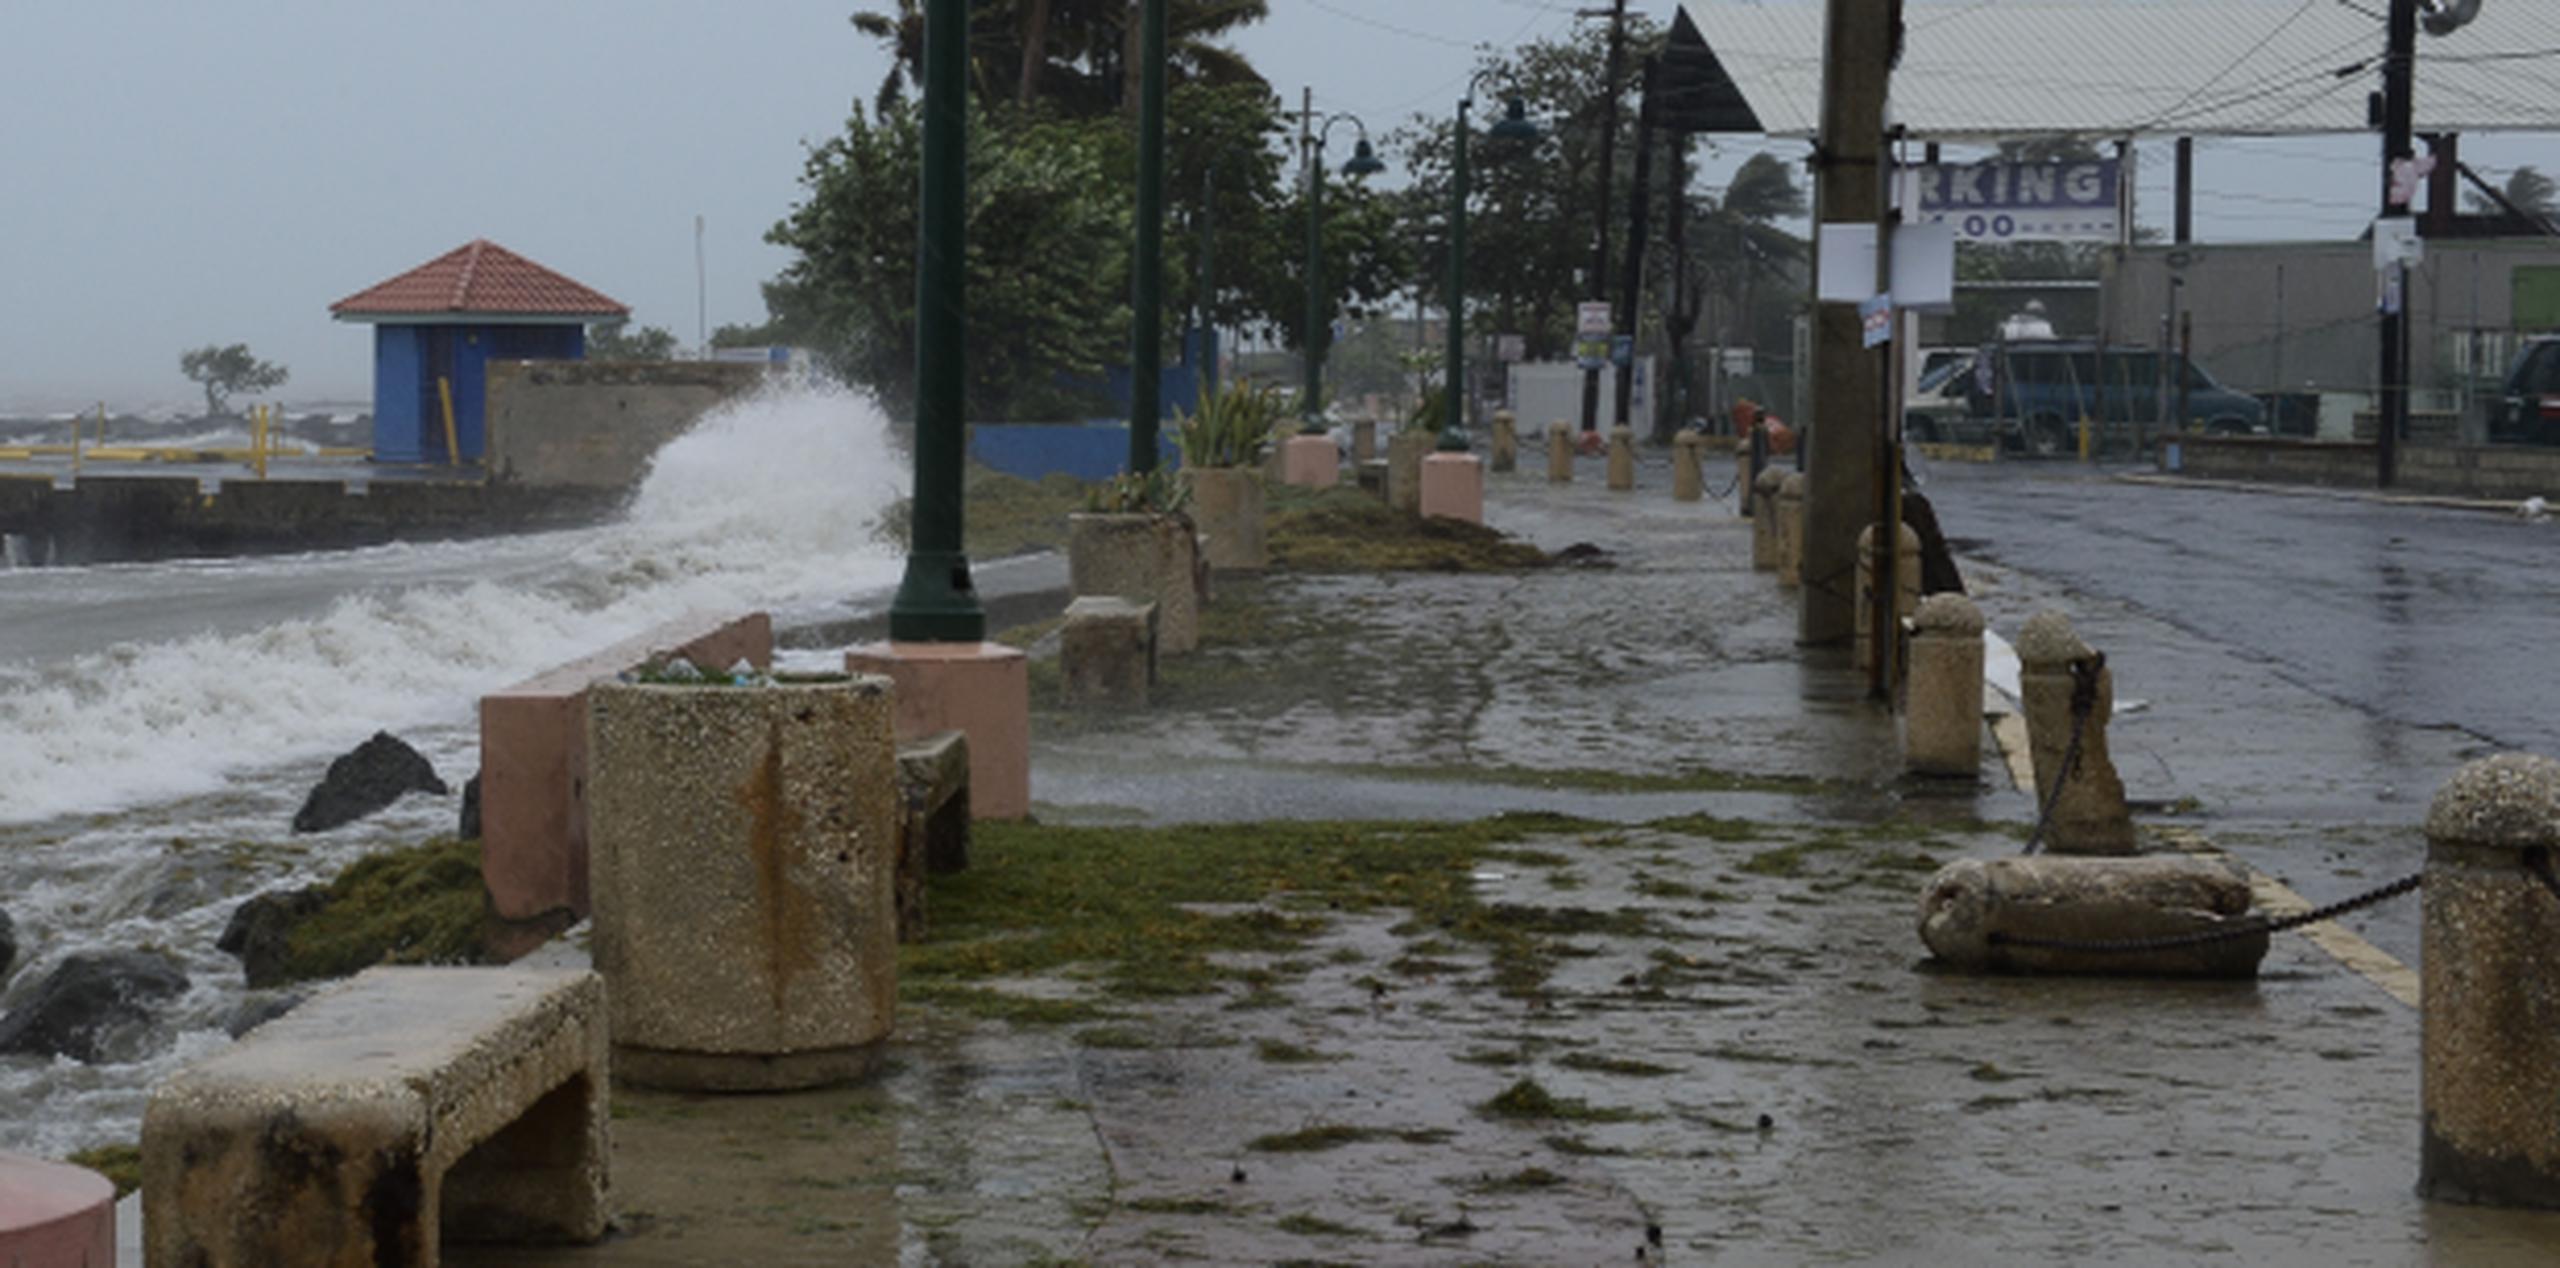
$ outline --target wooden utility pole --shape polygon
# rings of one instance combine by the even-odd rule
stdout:
[[[2394,200],[2395,166],[2413,158],[2413,78],[2418,12],[2417,0],[2391,0],[2382,90],[2383,146],[2381,216],[2384,221],[2408,222],[2408,204]],[[2408,413],[2408,270],[2405,264],[2392,264],[2381,279],[2385,294],[2380,315],[2377,417],[2377,486],[2388,489],[2396,482],[2397,448],[2406,428]]]
[[[1812,423],[1804,442],[1808,488],[1803,556],[1799,642],[1809,646],[1839,646],[1854,634],[1857,538],[1879,505],[1879,462],[1887,410],[1876,355],[1864,347],[1857,302],[1816,303]],[[1877,225],[1886,206],[1883,155],[1886,100],[1899,6],[1896,0],[1827,0],[1821,129],[1814,159],[1817,225]],[[1821,261],[1819,269],[1840,269],[1839,261]],[[1881,533],[1891,540],[1892,524]]]
[[[1598,171],[1594,254],[1585,291],[1596,303],[1608,301],[1607,275],[1610,257],[1610,225],[1614,175],[1614,148],[1619,116],[1619,97],[1623,71],[1626,0],[1613,0],[1612,8],[1577,10],[1579,17],[1608,17],[1611,23],[1604,92]],[[1600,370],[1595,367],[1585,369],[1580,427],[1585,433],[1597,431]],[[1631,368],[1620,370],[1621,375],[1631,372]]]

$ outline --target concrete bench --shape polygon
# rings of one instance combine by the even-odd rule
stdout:
[[[898,937],[901,942],[920,941],[926,934],[926,877],[966,871],[972,816],[969,785],[970,755],[964,733],[948,731],[899,744],[897,757],[903,805],[895,884]]]
[[[1060,667],[1068,700],[1076,703],[1095,702],[1109,707],[1144,708],[1157,673],[1159,607],[1154,603],[1106,595],[1076,597],[1067,608],[1060,646]]]
[[[512,959],[590,913],[586,816],[586,692],[590,685],[655,659],[680,655],[711,672],[725,669],[741,660],[766,669],[772,658],[771,620],[765,612],[736,616],[694,613],[481,698],[479,705],[481,765],[480,807],[484,882],[490,902],[489,951],[499,959]]]
[[[332,988],[153,1088],[142,1126],[144,1233],[148,1264],[222,1267],[279,1264],[438,1264],[443,1241],[584,1242],[601,1237],[606,1224],[608,1030],[602,979],[590,972],[547,968],[374,968]]]

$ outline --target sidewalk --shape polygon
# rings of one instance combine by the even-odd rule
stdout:
[[[1726,502],[1672,503],[1666,466],[1647,464],[1635,494],[1608,494],[1592,459],[1565,488],[1532,471],[1491,480],[1493,522],[1550,550],[1588,541],[1611,563],[1516,575],[1280,576],[1221,588],[1204,652],[1173,665],[1158,708],[1123,722],[1036,718],[1035,795],[1043,822],[1103,826],[1082,841],[1104,897],[1221,867],[1212,845],[1251,856],[1262,828],[1172,828],[1276,820],[1464,821],[1535,811],[1418,849],[1426,829],[1373,823],[1282,836],[1256,899],[1188,909],[1232,938],[1201,993],[1149,993],[1088,967],[972,980],[961,966],[1012,947],[963,902],[914,955],[889,1073],[868,1087],[788,1096],[709,1099],[616,1089],[615,1185],[624,1231],[600,1247],[556,1253],[456,1248],[451,1263],[1893,1263],[2525,1264],[2560,1257],[2560,1218],[2419,1203],[2417,1014],[2298,935],[2280,935],[2256,984],[1962,978],[1927,966],[1913,928],[1920,885],[1944,859],[2015,852],[2031,807],[1989,750],[1979,791],[1948,793],[1901,782],[1891,721],[1867,704],[1842,655],[1794,647],[1794,598],[1748,567],[1748,531]],[[961,899],[1005,893],[1034,834],[991,833]],[[2019,601],[1985,571],[1992,606]]]

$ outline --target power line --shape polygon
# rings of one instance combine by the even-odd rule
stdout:
[[[2315,7],[2319,0],[2304,0],[2303,4],[2284,20],[2273,27],[2254,44],[2165,110],[2153,122],[2154,126],[2162,119],[2173,114],[2213,87],[2265,48]]]

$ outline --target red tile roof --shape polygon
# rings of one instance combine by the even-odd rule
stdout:
[[[341,318],[468,314],[472,315],[601,318],[628,317],[630,307],[485,239],[479,239],[330,305],[332,313]]]

